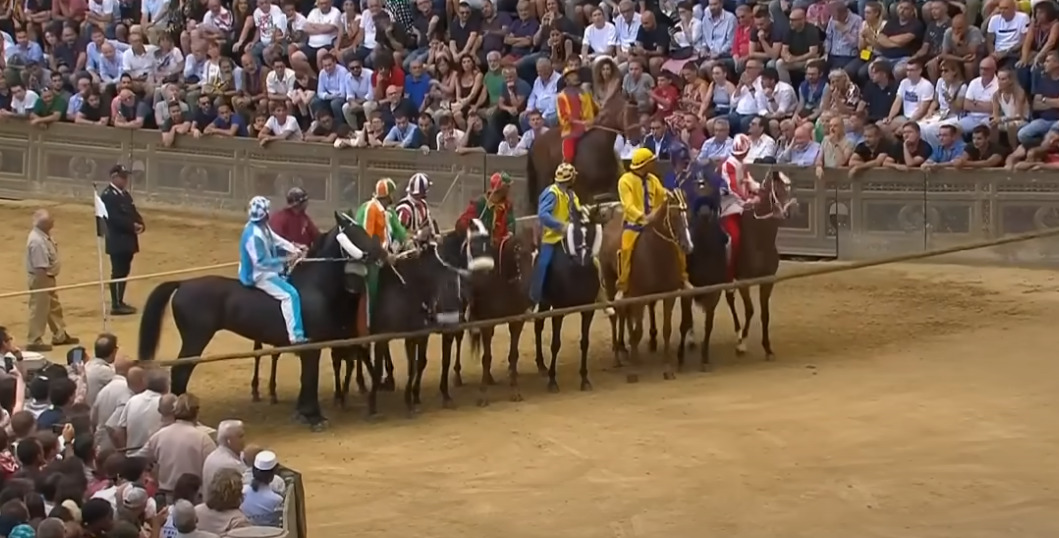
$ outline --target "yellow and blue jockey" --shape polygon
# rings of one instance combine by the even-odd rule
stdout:
[[[529,294],[531,302],[536,306],[542,298],[544,283],[556,246],[564,240],[572,215],[581,213],[581,203],[571,187],[576,175],[575,167],[568,163],[561,163],[555,172],[554,183],[543,190],[539,196],[537,217],[542,229],[540,246]]]
[[[630,171],[622,175],[618,182],[618,191],[624,219],[621,241],[616,300],[620,299],[627,293],[632,262],[632,254],[636,240],[647,224],[665,216],[662,212],[666,211],[667,191],[661,181],[654,173],[656,157],[649,148],[638,148],[633,152],[629,167]],[[690,288],[686,268],[686,259],[684,253],[678,249],[678,262],[685,288]]]

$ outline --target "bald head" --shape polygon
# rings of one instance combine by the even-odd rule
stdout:
[[[130,370],[135,367],[135,361],[132,360],[126,357],[120,357],[115,360],[113,364],[116,374],[128,378]]]
[[[143,392],[146,388],[146,370],[140,366],[133,366],[128,370],[127,379],[129,388],[135,393]]]
[[[177,401],[177,396],[168,392],[160,397],[158,405],[158,413],[164,418],[172,418],[175,413],[175,409]]]
[[[32,223],[34,227],[40,229],[41,231],[48,232],[52,228],[53,222],[52,216],[48,210],[42,208],[35,211],[32,218]]]

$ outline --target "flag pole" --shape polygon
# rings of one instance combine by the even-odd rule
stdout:
[[[94,209],[96,225],[96,238],[100,300],[102,316],[102,331],[107,333],[109,319],[106,298],[106,290],[103,255],[104,251],[104,247],[105,221],[108,216],[106,209],[99,195],[97,185],[93,182]]]

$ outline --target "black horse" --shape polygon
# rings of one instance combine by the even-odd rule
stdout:
[[[206,276],[186,280],[161,283],[151,292],[144,307],[140,325],[138,359],[142,361],[154,358],[161,335],[162,321],[171,297],[174,320],[183,341],[178,357],[199,356],[218,331],[227,330],[254,341],[276,346],[289,345],[279,303],[261,291],[244,286],[236,279],[217,276]],[[291,272],[290,281],[299,292],[306,335],[314,342],[348,338],[355,330],[357,296],[363,288],[363,281],[347,273],[346,266],[355,259],[370,264],[387,256],[381,245],[346,215],[335,212],[336,227],[315,241],[307,256],[317,262],[297,264]],[[318,402],[320,349],[298,353],[302,361],[301,385],[296,408],[298,418],[307,422],[317,431],[327,425]],[[171,370],[173,392],[180,395],[186,391],[194,365],[176,365]],[[332,348],[332,356],[349,357],[355,350],[351,348]]]
[[[595,259],[600,250],[602,238],[602,223],[598,207],[592,207],[586,215],[574,215],[578,220],[568,230],[566,238],[556,246],[546,274],[539,311],[591,304],[597,300],[600,287],[600,273]],[[549,376],[548,390],[552,392],[558,392],[556,373],[557,356],[561,347],[563,316],[551,317],[551,364],[545,369],[542,347],[542,335],[545,319],[538,319],[534,321],[535,337],[536,364],[539,372]],[[587,360],[589,345],[589,335],[594,311],[581,312],[580,364],[581,390],[591,390],[592,386],[588,378]]]
[[[492,270],[492,263],[468,263],[473,259],[489,257],[489,239],[487,235],[466,235],[453,232],[436,239],[432,236],[389,269],[385,268],[380,272],[377,303],[378,307],[371,317],[371,333],[401,333],[418,331],[428,327],[436,327],[441,331],[462,321],[472,272],[468,267],[479,267],[483,273]],[[404,339],[408,376],[404,392],[405,407],[411,415],[419,411],[422,375],[427,363],[428,336]],[[377,412],[376,395],[381,383],[381,375],[387,361],[392,362],[388,342],[379,342],[374,345],[374,367],[368,370],[373,376],[368,398],[368,414]],[[441,389],[445,406],[451,405],[447,376],[449,364],[443,363]]]

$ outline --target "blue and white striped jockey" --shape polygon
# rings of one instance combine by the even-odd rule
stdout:
[[[270,206],[269,199],[257,195],[250,202],[248,212],[249,219],[242,234],[240,242],[239,280],[243,285],[260,289],[280,302],[281,310],[286,326],[289,340],[292,344],[306,341],[302,320],[300,297],[295,287],[288,282],[286,275],[286,258],[283,254],[292,255],[302,253],[304,249],[288,241],[272,231],[268,223]]]

